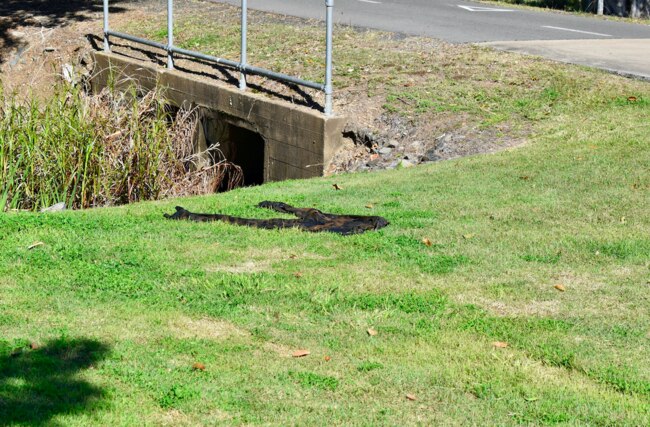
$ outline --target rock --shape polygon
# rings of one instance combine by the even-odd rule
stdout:
[[[391,148],[396,148],[400,145],[398,141],[394,139],[390,139],[386,145],[386,147]]]
[[[452,135],[453,134],[449,134],[445,133],[446,134],[443,134],[437,138],[437,144],[440,145],[444,145],[449,143],[450,141],[451,143]]]
[[[70,64],[67,63],[62,66],[62,75],[63,79],[74,86],[77,82],[76,75],[75,77],[74,67]]]
[[[32,20],[36,22],[39,24],[45,26],[49,24],[51,24],[52,20],[49,16],[45,16],[41,15],[42,16],[33,16]]]
[[[20,45],[17,49],[16,53],[15,53],[14,57],[9,63],[10,66],[16,66],[21,60],[23,54],[25,53],[26,49],[26,45]]]
[[[450,147],[454,137],[451,133],[445,133],[436,138],[436,142],[434,147],[429,149],[423,153],[421,161],[423,162],[432,161],[437,161],[449,158]]]
[[[424,143],[421,141],[415,141],[410,144],[411,151],[412,150],[418,152],[423,150],[424,148]]]
[[[61,202],[46,208],[41,209],[41,212],[55,212],[62,211],[66,210],[66,206],[65,202]]]
[[[365,166],[368,168],[373,168],[379,166],[379,163],[380,165],[382,159],[378,156],[375,158],[371,158],[366,162]]]
[[[410,168],[416,165],[413,164],[413,163],[408,160],[404,159],[400,161],[398,165],[399,168]]]
[[[442,157],[440,156],[435,148],[426,151],[423,156],[422,159],[423,162],[429,162],[438,161],[442,159]]]
[[[386,166],[386,169],[393,169],[397,168],[400,162],[401,161],[394,161],[392,162]]]
[[[351,124],[347,124],[343,130],[343,137],[349,138],[353,141],[355,145],[364,146],[372,149],[374,147],[383,145],[382,142],[382,137],[376,135],[370,130],[365,128],[361,128]]]
[[[383,147],[377,151],[379,154],[383,155],[387,155],[391,153],[392,152],[392,148],[385,146],[387,147]]]

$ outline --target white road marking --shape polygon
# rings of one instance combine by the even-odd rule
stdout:
[[[457,5],[458,7],[466,10],[472,12],[512,12],[515,10],[507,9],[490,8],[486,7],[470,6],[462,5]]]
[[[380,4],[382,3],[378,1],[368,0],[358,0],[358,1],[366,3],[375,4]]]
[[[593,32],[578,30],[560,27],[548,26],[541,26],[544,28],[574,32],[578,33],[587,34],[606,37],[612,37],[611,35]]]

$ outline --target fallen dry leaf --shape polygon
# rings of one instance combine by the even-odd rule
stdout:
[[[325,357],[324,355],[324,359],[327,363],[328,362],[331,360],[331,357],[327,355]]]
[[[334,185],[333,183],[333,188],[338,191],[339,190],[343,190],[343,187],[342,187],[335,183]]]
[[[297,255],[293,254],[292,254],[288,257],[291,259],[296,259],[297,257]]]
[[[554,284],[554,288],[559,291],[562,292],[564,292],[566,289],[564,285],[560,284],[556,284],[555,286]]]
[[[369,209],[372,209],[374,207],[373,204],[367,204],[365,207]]]
[[[123,135],[123,131],[121,130],[118,131],[113,133],[109,135],[105,138],[107,142],[110,142],[122,136]]]
[[[192,367],[193,370],[198,370],[203,371],[206,369],[205,365],[199,362],[197,362],[193,364]]]
[[[498,348],[504,348],[508,347],[508,343],[499,341],[496,341],[492,343],[493,347]]]
[[[30,343],[30,347],[32,350],[36,350],[40,347],[39,346],[37,343],[33,342]]]
[[[405,395],[406,399],[407,399],[411,401],[416,401],[417,399],[417,397],[413,394],[407,394]]]
[[[310,355],[310,352],[311,351],[302,349],[303,350],[297,350],[292,353],[292,357],[296,358],[300,357],[304,357]]]
[[[628,102],[635,102],[639,99],[635,96],[630,96],[627,98]]]
[[[472,239],[474,236],[474,234],[470,234],[472,233],[468,234],[464,234],[462,237],[465,239]]]
[[[28,250],[31,250],[37,247],[45,245],[45,243],[43,242],[36,242],[34,243],[28,247]]]
[[[529,176],[523,175],[525,176],[520,176],[519,179],[524,180],[529,180],[530,178]]]
[[[371,328],[367,329],[367,332],[369,336],[375,336],[379,333],[377,331]]]
[[[302,272],[295,272],[294,275],[295,276],[293,277],[300,278],[304,275],[303,274]]]
[[[430,239],[428,238],[423,238],[422,241],[423,244],[429,247],[432,246],[432,243]]]

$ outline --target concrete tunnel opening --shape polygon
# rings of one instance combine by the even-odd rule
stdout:
[[[210,81],[178,71],[171,71],[136,59],[103,52],[94,52],[96,72],[91,77],[92,93],[100,93],[103,88],[109,87],[127,92],[134,84],[146,91],[161,88],[171,108],[197,109],[200,114],[202,126],[195,126],[197,137],[192,141],[196,146],[190,148],[196,158],[185,168],[194,169],[210,165],[210,154],[196,156],[217,143],[225,158],[241,166],[245,181],[244,185],[256,185],[268,182],[324,176],[335,154],[343,145],[343,128],[349,120],[346,116],[333,115],[327,116],[311,109],[251,92],[244,92],[237,88]],[[203,185],[212,192],[220,188],[210,189],[211,182],[204,181]]]
[[[260,185],[265,182],[265,156],[266,144],[262,135],[245,127],[234,124],[233,120],[222,114],[206,110],[201,112],[195,137],[195,153],[205,153],[200,156],[201,166],[211,166],[222,160],[240,167],[244,179],[239,186],[251,186]],[[216,192],[228,191],[232,176],[227,175],[237,173],[235,169],[229,167]]]

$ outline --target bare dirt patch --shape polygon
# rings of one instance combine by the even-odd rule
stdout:
[[[0,79],[5,91],[9,93],[16,92],[20,95],[34,95],[41,98],[50,96],[55,82],[63,76],[63,64],[79,65],[83,68],[90,65],[88,54],[91,50],[87,34],[102,34],[102,3],[91,0],[48,1],[38,0],[4,0],[0,6]],[[111,0],[112,19],[118,26],[122,19],[133,19],[137,9],[133,7],[134,0]]]

